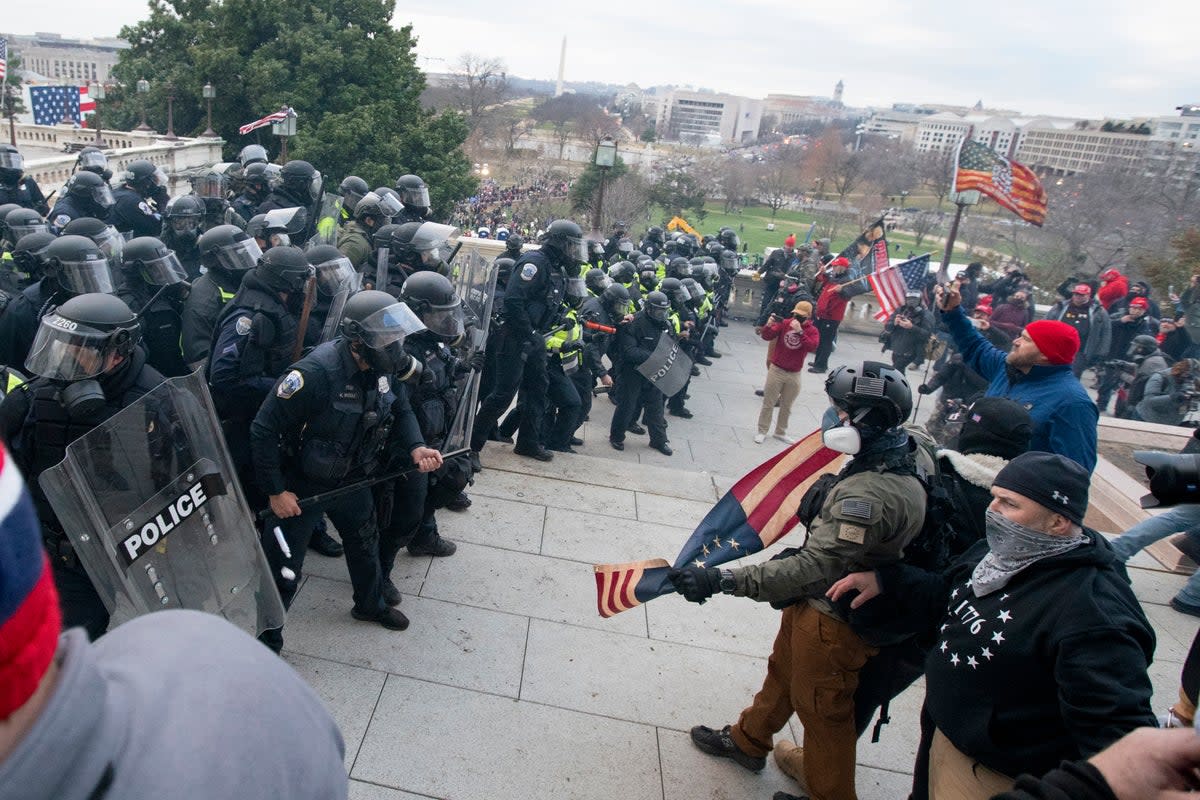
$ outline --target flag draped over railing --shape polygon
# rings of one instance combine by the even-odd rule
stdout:
[[[925,254],[894,266],[890,265],[877,270],[868,277],[868,282],[879,300],[881,308],[873,315],[876,320],[883,321],[889,318],[905,301],[905,295],[911,286],[916,291],[923,291],[928,277],[931,254]]]
[[[675,567],[689,565],[713,567],[762,550],[779,540],[799,523],[796,512],[804,494],[820,475],[840,469],[846,456],[823,446],[820,430],[810,434],[745,475],[714,506],[695,529],[675,560]],[[602,617],[609,617],[674,590],[666,576],[671,566],[664,558],[594,566],[599,612]]]
[[[957,153],[954,192],[977,190],[1032,224],[1041,227],[1045,218],[1047,207],[1046,193],[1038,177],[1028,167],[1004,157],[976,141],[963,139]]]

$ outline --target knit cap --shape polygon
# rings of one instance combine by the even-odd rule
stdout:
[[[1072,325],[1056,320],[1036,320],[1025,327],[1025,332],[1051,364],[1060,365],[1071,364],[1080,346],[1079,334]]]
[[[998,456],[1007,460],[1027,451],[1032,432],[1032,422],[1029,412],[1020,404],[1010,399],[998,397],[982,397],[974,402],[965,412],[957,443],[957,450],[964,454],[984,454]]]
[[[992,486],[1008,489],[1030,499],[1081,526],[1087,509],[1090,475],[1080,464],[1062,455],[1038,451],[1030,451],[1014,457],[996,476]]]
[[[6,450],[0,444],[0,720],[7,719],[31,698],[48,669],[56,651],[61,624],[57,593],[52,579],[49,561],[42,544],[40,526],[21,475]]]

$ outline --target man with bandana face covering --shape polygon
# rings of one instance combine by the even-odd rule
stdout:
[[[942,618],[927,660],[922,746],[914,774],[914,797],[989,798],[1012,787],[1015,775],[1047,773],[1062,761],[1089,757],[1139,726],[1155,726],[1148,669],[1156,637],[1111,547],[1095,532],[1082,526],[1088,499],[1089,473],[1062,455],[1033,451],[1019,455],[997,473],[986,518],[986,540],[972,546],[942,574],[927,573],[905,565],[889,565],[847,576],[830,588],[831,599],[857,589],[854,606],[878,600],[925,618]]]

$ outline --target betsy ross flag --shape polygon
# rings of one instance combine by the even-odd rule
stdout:
[[[289,107],[285,107],[260,119],[242,126],[239,129],[239,134],[244,135],[255,130],[265,127],[273,123],[280,122],[289,117],[293,117],[297,116],[295,111]]]
[[[881,309],[873,315],[876,320],[885,321],[898,308],[904,304],[906,291],[912,286],[914,291],[923,291],[928,277],[930,254],[926,254],[919,257],[911,259],[895,266],[887,266],[868,276],[868,281],[880,302]]]
[[[958,192],[977,190],[1032,224],[1041,227],[1044,221],[1047,207],[1047,196],[1038,177],[1027,167],[1004,157],[978,142],[963,139],[958,150],[954,190]]]
[[[56,125],[64,119],[68,119],[77,123],[80,121],[79,88],[74,86],[30,86],[29,91],[35,125]]]
[[[675,562],[675,566],[714,567],[762,550],[779,540],[799,522],[796,511],[804,494],[820,475],[839,470],[846,456],[823,446],[819,429],[743,476],[708,513],[684,545]],[[663,558],[642,561],[594,566],[599,612],[602,617],[609,617],[675,590],[666,575],[671,565]]]

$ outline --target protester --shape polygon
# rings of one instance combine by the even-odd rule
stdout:
[[[1152,374],[1147,381],[1142,399],[1136,405],[1133,411],[1133,419],[1167,425],[1180,425],[1189,411],[1192,400],[1200,394],[1200,359],[1186,358],[1177,362],[1168,369]]]
[[[779,319],[773,313],[760,333],[762,339],[775,344],[771,351],[755,442],[762,444],[769,430],[774,409],[777,405],[779,410],[775,425],[774,438],[792,444],[796,440],[788,436],[787,431],[791,409],[800,390],[800,374],[808,354],[815,350],[819,342],[819,334],[811,320],[812,304],[806,300],[795,303],[790,319]]]
[[[1081,343],[1073,361],[1072,370],[1077,378],[1084,370],[1107,356],[1111,340],[1111,320],[1101,304],[1093,301],[1091,287],[1081,282],[1073,288],[1070,300],[1057,302],[1046,315],[1046,319],[1061,321],[1074,327]]]

